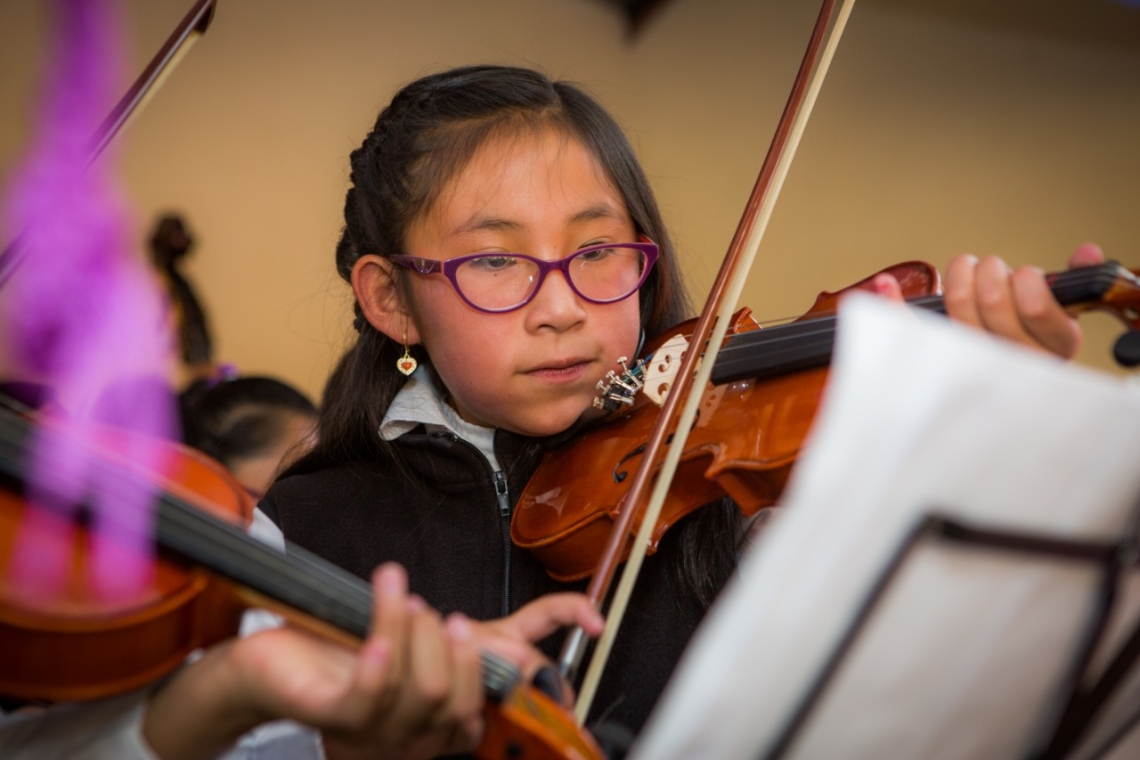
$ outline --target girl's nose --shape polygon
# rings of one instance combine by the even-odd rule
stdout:
[[[547,328],[560,332],[564,331],[583,321],[586,317],[584,302],[572,289],[562,272],[552,271],[545,278],[531,302],[527,306],[527,327],[532,330]]]

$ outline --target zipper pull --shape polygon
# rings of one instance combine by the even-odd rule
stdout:
[[[493,477],[496,494],[499,503],[500,515],[503,517],[510,517],[511,512],[508,494],[508,485],[503,471],[494,471]]]

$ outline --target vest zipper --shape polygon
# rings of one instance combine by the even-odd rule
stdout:
[[[498,500],[504,552],[504,575],[502,601],[502,617],[508,616],[511,611],[510,600],[512,545],[510,534],[511,511],[507,481],[502,471],[494,471],[493,476],[496,494]]]
[[[510,536],[510,524],[512,513],[507,479],[503,471],[497,470],[492,470],[492,478],[499,509],[501,531],[504,553],[504,570],[501,612],[501,618],[509,615],[511,611],[511,582],[512,550],[513,546]],[[491,469],[490,461],[476,446],[454,434],[446,434],[448,438],[469,448],[486,463],[487,469]]]

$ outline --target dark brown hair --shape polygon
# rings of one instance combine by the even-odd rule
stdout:
[[[318,410],[311,400],[295,388],[275,378],[250,376],[216,382],[208,380],[197,381],[179,395],[184,443],[209,455],[231,469],[241,459],[261,455],[272,449],[285,435],[289,412],[315,418]]]

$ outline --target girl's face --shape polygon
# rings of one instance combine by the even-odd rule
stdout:
[[[411,291],[409,341],[423,343],[460,416],[471,422],[535,436],[551,435],[567,429],[592,404],[598,382],[624,356],[633,357],[640,337],[638,294],[619,302],[602,306],[579,299],[559,272],[550,273],[531,302],[513,312],[490,315],[467,306],[442,274],[409,277]],[[440,260],[477,252],[515,252],[547,260],[561,259],[582,247],[601,243],[637,241],[634,225],[622,199],[590,151],[576,139],[548,130],[492,138],[480,148],[463,170],[449,181],[434,206],[411,225],[407,238],[407,254]]]

